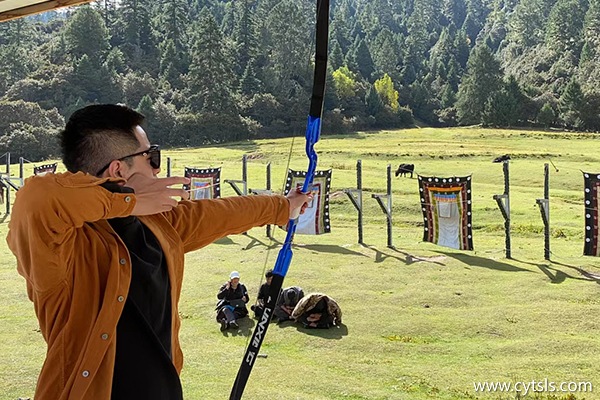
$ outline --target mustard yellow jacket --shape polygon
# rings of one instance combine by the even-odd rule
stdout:
[[[110,399],[116,344],[116,329],[128,292],[131,276],[130,257],[127,249],[106,219],[130,215],[136,202],[135,194],[110,193],[99,185],[107,181],[82,173],[65,173],[31,177],[17,193],[9,226],[7,242],[17,259],[18,272],[26,279],[28,295],[33,304],[47,348],[46,359],[38,379],[35,400]],[[173,365],[181,372],[183,357],[178,338],[180,324],[178,306],[184,266],[184,253],[201,248],[224,236],[244,232],[253,227],[268,224],[285,225],[289,215],[289,203],[283,196],[254,196],[181,202],[172,211],[139,218],[154,234],[164,250],[171,285]]]

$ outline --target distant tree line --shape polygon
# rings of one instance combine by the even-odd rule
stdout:
[[[60,12],[52,12],[0,24],[0,154],[9,150],[34,161],[57,153],[56,132],[74,110],[91,103],[124,103],[144,113],[153,141],[172,146],[191,146],[257,138],[297,135],[304,131],[312,82],[314,42],[315,0],[106,0]],[[521,126],[554,127],[590,131],[600,131],[600,0],[332,0],[328,75],[323,127],[324,133],[408,127],[414,124],[449,126],[479,124],[502,127]]]

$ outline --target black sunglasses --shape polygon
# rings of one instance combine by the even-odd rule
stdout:
[[[122,161],[129,158],[142,155],[145,156],[150,156],[150,164],[153,169],[159,169],[161,164],[161,153],[159,145],[151,145],[149,149],[122,157],[115,161]],[[97,172],[96,176],[100,175],[108,168],[112,162],[112,161]]]

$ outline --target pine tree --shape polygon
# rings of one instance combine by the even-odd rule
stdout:
[[[252,62],[247,65],[240,81],[240,90],[241,94],[250,97],[254,95],[262,92],[262,82],[258,79]]]
[[[373,61],[377,75],[382,75],[386,73],[391,76],[394,80],[400,80],[399,71],[399,66],[400,62],[398,54],[400,53],[400,47],[396,39],[396,35],[384,27],[377,35],[370,47]]]
[[[115,0],[101,0],[91,4],[95,7],[95,9],[101,14],[103,19],[104,19],[105,25],[109,31],[113,31],[112,30],[117,18],[117,9]]]
[[[456,93],[458,90],[460,80],[460,76],[459,71],[460,71],[460,67],[458,63],[454,57],[450,58],[449,66],[446,72],[446,80],[451,86],[453,91]]]
[[[236,12],[235,13],[233,37],[235,44],[235,49],[236,61],[234,71],[237,76],[241,76],[246,70],[249,64],[253,63],[258,54],[257,26],[252,8],[252,4],[253,0],[238,0],[234,3]]]
[[[88,57],[88,61],[99,66],[104,59],[109,49],[109,34],[101,15],[91,7],[87,6],[82,6],[76,11],[66,27],[64,35],[69,50],[77,60],[85,55]]]
[[[18,81],[27,77],[31,72],[31,64],[27,62],[29,54],[26,50],[16,45],[4,45],[0,47],[0,94],[4,94],[9,89],[11,85]]]
[[[446,84],[443,89],[442,95],[441,98],[441,104],[442,108],[446,108],[453,107],[457,100],[456,93],[453,89],[452,85],[448,84]]]
[[[582,46],[581,34],[583,26],[585,11],[580,0],[562,0],[557,2],[550,13],[546,28],[546,46],[556,54],[561,55],[566,52],[570,52],[574,54],[579,58],[579,53]]]
[[[477,37],[478,37],[479,33],[483,27],[487,16],[490,11],[487,7],[483,0],[467,0],[467,14],[462,27],[466,34],[470,42],[471,46],[475,46]]]
[[[234,81],[233,74],[230,68],[231,62],[226,58],[223,46],[223,38],[214,18],[208,9],[204,9],[200,15],[199,21],[195,25],[194,39],[192,49],[190,69],[187,79],[187,107],[194,112],[209,112],[217,114],[224,114],[237,115],[237,107],[233,99]]]
[[[520,123],[527,122],[526,105],[529,100],[527,96],[523,91],[516,78],[514,75],[509,75],[504,85],[503,89],[512,104],[514,102],[514,108],[508,121],[510,125],[507,126],[514,126]]]
[[[42,60],[35,60],[39,57],[34,46],[34,33],[32,25],[27,19],[22,18],[11,21],[6,21],[0,24],[0,95],[6,92],[12,84],[27,77],[33,71],[37,68],[37,64]]]
[[[152,123],[154,115],[153,107],[153,103],[151,98],[149,95],[145,95],[140,101],[135,110],[145,116],[145,121],[146,127]]]
[[[466,68],[470,55],[470,43],[465,31],[461,29],[457,32],[454,43],[455,49],[455,58],[461,68],[461,72]]]
[[[581,112],[584,106],[585,98],[580,85],[576,79],[572,79],[567,85],[564,92],[560,98],[560,117],[563,121],[566,127],[573,128],[581,128],[584,123]]]
[[[433,93],[437,97],[439,97],[444,89],[445,84],[448,82],[448,69],[455,60],[455,56],[454,39],[451,33],[451,28],[445,27],[442,31],[437,42],[431,49],[428,64],[429,73],[425,80],[425,83],[429,84]]]
[[[333,69],[330,67],[328,67],[327,70],[326,82],[324,98],[324,112],[332,110],[339,106],[339,102],[337,96],[335,92],[335,84],[333,76]]]
[[[101,102],[103,98],[102,93],[102,88],[104,87],[103,76],[99,67],[99,65],[86,54],[83,54],[76,63],[74,71],[75,73],[75,83],[80,89],[81,97],[87,102],[93,103],[96,102]]]
[[[384,105],[383,100],[377,91],[374,86],[368,86],[367,93],[365,98],[366,108],[368,115],[375,116],[384,109]]]
[[[348,64],[354,66],[361,75],[365,80],[370,80],[373,73],[375,69],[373,61],[371,55],[367,46],[364,40],[360,40],[355,48],[351,52],[349,57],[351,61],[348,62]]]
[[[426,54],[430,47],[429,40],[430,32],[436,32],[439,27],[437,23],[439,19],[439,2],[432,0],[415,0],[413,11],[407,21],[407,25],[408,35],[405,43],[403,83],[407,84],[411,84],[415,79],[419,79],[424,73],[424,61],[427,59]]]
[[[359,8],[360,12],[358,19],[362,27],[367,39],[373,39],[382,29],[386,29],[392,32],[398,32],[399,28],[393,17],[393,13],[391,5],[388,0],[369,0],[364,6]]]
[[[536,118],[537,123],[542,125],[542,126],[547,128],[554,125],[556,117],[553,107],[549,103],[545,103],[539,112]]]
[[[441,12],[445,20],[445,26],[452,24],[456,26],[462,26],[463,23],[466,16],[466,5],[464,0],[443,0],[442,5]]]
[[[313,31],[309,27],[310,17],[314,11],[313,7],[305,8],[300,6],[305,4],[291,0],[282,0],[270,11],[266,20],[266,27],[269,33],[268,48],[262,51],[270,55],[266,69],[266,77],[261,79],[265,85],[267,91],[273,93],[282,103],[292,99],[305,98],[312,82],[312,69],[310,63],[312,56],[310,48],[306,44],[311,43]]]
[[[480,123],[483,115],[484,108],[490,96],[500,89],[502,84],[500,65],[486,45],[480,45],[475,48],[468,62],[467,70],[460,85],[456,104],[458,116],[458,120],[461,125],[468,125]]]
[[[181,60],[177,55],[174,43],[172,39],[169,39],[161,45],[160,48],[159,77],[160,78],[169,82],[171,86],[178,89],[182,88],[183,81],[181,78],[182,74],[181,71],[185,68],[181,64]]]
[[[517,45],[521,49],[530,48],[543,42],[545,29],[550,11],[550,8],[555,0],[551,1],[543,0],[521,0],[517,5],[508,23],[509,27],[507,35],[509,40]]]
[[[169,0],[164,2],[158,10],[155,23],[160,41],[165,43],[168,39],[172,41],[177,55],[185,54],[188,50],[188,29],[192,26],[189,16],[189,9],[187,0]],[[184,61],[187,61],[185,57],[180,56]]]
[[[442,65],[448,65],[451,59],[455,53],[454,38],[449,27],[444,27],[435,45],[431,48],[430,53],[429,61],[430,65],[435,61]]]
[[[334,40],[337,41],[341,48],[343,54],[346,54],[354,41],[351,34],[352,29],[351,22],[356,20],[356,11],[352,5],[350,0],[341,0],[332,10],[332,18],[330,32],[330,40]]]
[[[118,10],[118,18],[115,24],[117,28],[119,39],[119,46],[128,60],[131,67],[135,70],[153,71],[158,66],[156,62],[157,50],[154,42],[153,33],[151,27],[151,17],[150,10],[153,3],[149,0],[121,0]]]
[[[517,115],[519,108],[516,99],[505,88],[492,93],[487,100],[481,120],[483,124],[500,127],[509,127],[514,126],[517,121]]]
[[[579,60],[578,77],[582,84],[583,88],[587,91],[595,90],[600,82],[600,68],[599,64],[600,58],[600,0],[590,0],[588,10],[585,17],[583,32],[583,45]]]
[[[328,65],[334,70],[340,68],[344,63],[344,57],[340,46],[337,40],[333,40],[329,48],[329,52]]]

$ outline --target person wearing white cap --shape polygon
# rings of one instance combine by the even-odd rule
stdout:
[[[238,329],[237,319],[248,316],[248,311],[246,307],[249,297],[246,287],[240,281],[240,275],[238,271],[232,271],[228,281],[222,285],[217,295],[219,301],[216,308],[217,312],[217,320],[221,325],[221,332],[229,328]]]

